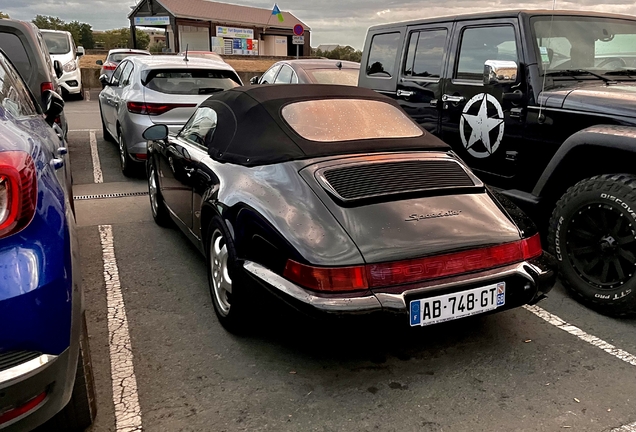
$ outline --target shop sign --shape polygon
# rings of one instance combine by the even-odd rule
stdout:
[[[148,16],[144,17],[134,17],[134,26],[145,26],[162,25],[160,26],[166,25],[170,25],[170,16]]]
[[[216,36],[219,37],[235,38],[244,39],[254,39],[254,30],[250,29],[239,28],[216,26]]]

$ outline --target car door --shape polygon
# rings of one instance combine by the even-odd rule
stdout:
[[[398,102],[405,111],[425,129],[434,134],[439,134],[439,127],[442,91],[442,73],[447,61],[449,47],[451,39],[452,23],[408,27],[406,49],[397,86],[396,97]]]
[[[116,115],[115,96],[119,87],[119,83],[123,69],[127,63],[122,62],[116,69],[111,77],[110,84],[105,87],[99,95],[100,105],[104,122],[111,135],[117,137],[116,124]]]
[[[518,71],[515,82],[510,84],[484,84],[483,76],[485,62],[489,60],[514,61],[518,65],[523,63],[520,35],[516,20],[512,19],[488,20],[457,22],[450,51],[454,54],[450,59],[443,87],[441,121],[441,136],[484,181],[494,184],[504,181],[510,186],[510,178],[514,177],[518,161],[517,154],[522,142],[525,124],[523,100],[528,91]]]
[[[216,128],[216,114],[213,109],[206,107],[200,107],[192,116],[177,136],[168,138],[168,145],[161,151],[160,170],[160,184],[162,195],[166,204],[173,213],[180,219],[184,226],[192,230],[193,226],[193,188],[200,175],[199,166],[201,160],[207,156],[207,148],[206,141]]]
[[[112,86],[113,90],[112,102],[114,117],[113,130],[117,133],[116,126],[121,110],[126,110],[125,106],[126,102],[122,97],[126,88],[130,85],[130,79],[133,69],[133,65],[131,61],[122,62],[122,66],[121,74],[118,79],[116,86]]]

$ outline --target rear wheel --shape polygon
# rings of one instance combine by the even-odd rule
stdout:
[[[231,238],[221,218],[215,216],[209,226],[207,238],[207,262],[209,286],[215,312],[220,322],[226,330],[235,333],[242,333],[247,328],[247,295],[245,282],[237,263],[236,252]]]
[[[617,316],[636,313],[636,176],[624,174],[597,176],[583,180],[568,190],[558,202],[551,218],[548,237],[550,251],[556,256],[560,263],[561,278],[564,284],[580,301],[602,313]]]
[[[83,316],[82,321],[82,330],[80,340],[80,352],[76,371],[75,382],[71,399],[67,405],[54,417],[44,425],[44,430],[71,432],[82,432],[92,424],[96,414],[95,384],[94,380],[85,318]]]
[[[172,222],[164,203],[159,186],[157,173],[153,163],[149,161],[148,178],[149,195],[150,199],[151,209],[154,221],[160,226],[165,227],[171,226]]]
[[[130,157],[128,151],[124,136],[120,128],[118,131],[118,141],[120,157],[120,162],[122,173],[127,177],[132,177],[135,173],[135,164]]]

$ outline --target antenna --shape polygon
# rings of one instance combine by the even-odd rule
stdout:
[[[184,60],[186,62],[188,62],[189,61],[188,56],[188,52],[189,44],[187,44],[186,47],[185,55]]]
[[[548,47],[545,48],[549,50],[551,44],[552,32],[554,18],[554,14],[556,7],[556,0],[553,0],[552,10],[553,12],[551,18],[549,30],[549,34]],[[541,122],[544,120],[544,116],[542,112],[543,110],[543,104],[540,98],[539,101],[539,108],[538,121]],[[544,69],[543,74],[543,80],[541,92],[539,95],[539,98],[545,90],[546,76],[548,75]],[[542,58],[540,62],[543,62]]]

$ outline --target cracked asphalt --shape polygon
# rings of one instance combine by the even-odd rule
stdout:
[[[523,309],[417,329],[409,329],[406,320],[364,319],[340,323],[316,321],[299,316],[276,304],[265,304],[253,322],[254,333],[240,338],[227,333],[215,318],[207,284],[205,260],[177,229],[163,229],[153,224],[147,195],[121,198],[76,201],[88,326],[97,387],[98,413],[92,432],[140,430],[121,418],[123,412],[137,414],[145,431],[561,431],[566,430],[603,432],[636,422],[636,368]],[[96,92],[89,102],[69,102],[66,109],[70,124],[69,143],[75,195],[146,191],[145,179],[126,179],[119,171],[116,145],[102,139]],[[614,319],[592,312],[571,299],[560,285],[539,306],[571,324],[631,354],[636,354],[636,319]],[[118,310],[108,310],[108,296],[113,294],[112,277],[104,277],[104,240],[116,259],[120,297],[114,298]],[[104,184],[94,184],[89,132],[95,130]],[[134,391],[139,405],[122,407],[130,394],[118,394],[114,403],[113,392]],[[111,370],[113,363],[126,365],[124,369]],[[114,318],[122,327],[108,329]],[[125,383],[132,376],[136,377],[134,386]],[[125,321],[128,337],[120,332]],[[109,234],[101,226],[111,226]]]

